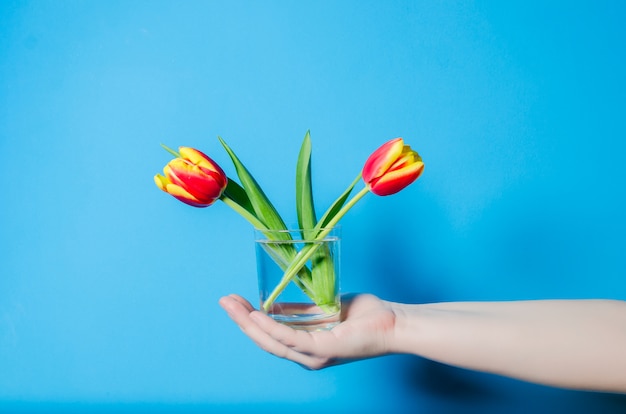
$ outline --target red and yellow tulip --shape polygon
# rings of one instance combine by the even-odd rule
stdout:
[[[424,168],[424,163],[418,153],[412,150],[410,146],[404,144],[403,138],[396,138],[380,146],[367,160],[362,171],[362,177],[372,193],[380,196],[384,196],[394,194],[400,191],[415,181],[421,174]]]
[[[228,182],[227,176],[217,163],[203,153],[195,149],[187,147],[179,147],[179,157],[172,160],[163,168],[164,175],[158,174],[153,178],[158,187],[182,202],[195,207],[206,207],[211,205],[220,198],[225,189]]]

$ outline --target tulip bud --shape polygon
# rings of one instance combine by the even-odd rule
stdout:
[[[396,138],[384,144],[373,153],[371,155],[366,162],[363,169],[362,174],[363,179],[372,193],[380,196],[384,196],[394,194],[400,191],[413,182],[420,176],[424,168],[424,164],[419,154],[411,149],[409,145],[404,145],[403,138]]]
[[[187,147],[179,147],[180,157],[170,161],[163,169],[164,175],[158,174],[154,177],[155,182],[158,187],[184,203],[196,207],[208,207],[220,198],[228,182],[227,177],[219,165],[210,158],[198,150]]]

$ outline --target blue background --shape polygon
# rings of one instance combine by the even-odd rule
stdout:
[[[478,1],[456,2],[422,1],[263,1],[2,1],[0,5],[0,174],[2,178],[0,233],[0,412],[108,410],[182,412],[268,410],[440,413],[625,412],[625,397],[559,390],[445,366],[410,356],[389,356],[312,373],[261,351],[232,324],[216,302],[231,291],[256,298],[255,260],[250,225],[221,203],[206,209],[191,209],[158,190],[151,179],[171,157],[158,144],[197,146],[235,175],[216,137],[223,136],[257,178],[288,221],[294,222],[293,169],[303,135],[312,130],[315,196],[321,211],[349,184],[371,152],[386,140],[400,135],[423,156],[427,168],[418,183],[391,197],[366,196],[343,220],[343,292],[371,292],[386,299],[408,302],[558,298],[626,298],[626,217],[624,155],[626,148],[626,32],[624,3],[616,1]]]

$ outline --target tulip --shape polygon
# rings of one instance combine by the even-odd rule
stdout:
[[[211,205],[222,196],[228,182],[228,178],[222,169],[210,158],[203,153],[195,149],[187,147],[179,147],[179,157],[170,161],[163,169],[164,175],[158,174],[154,177],[155,182],[158,187],[182,202],[195,207],[206,207]]]
[[[411,149],[409,145],[404,145],[403,138],[396,138],[384,144],[369,156],[362,171],[362,177],[371,192],[380,196],[385,196],[397,193],[415,181],[421,174],[424,168],[424,164],[419,154]]]

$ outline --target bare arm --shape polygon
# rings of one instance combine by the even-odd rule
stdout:
[[[487,302],[447,303],[423,305],[393,305],[397,317],[390,352],[413,353],[448,364],[509,376],[539,383],[568,388],[626,392],[626,302],[605,300],[547,300],[541,301]]]
[[[278,323],[256,310],[243,298],[233,295],[221,299],[220,303],[242,330],[264,350],[312,369],[316,369],[360,359],[395,353],[415,354],[447,364],[565,388],[597,390],[626,393],[626,302],[606,300],[562,300],[495,302],[465,302],[411,305],[383,301],[371,295],[358,295],[345,301],[343,322],[330,331],[312,332],[296,331]]]

